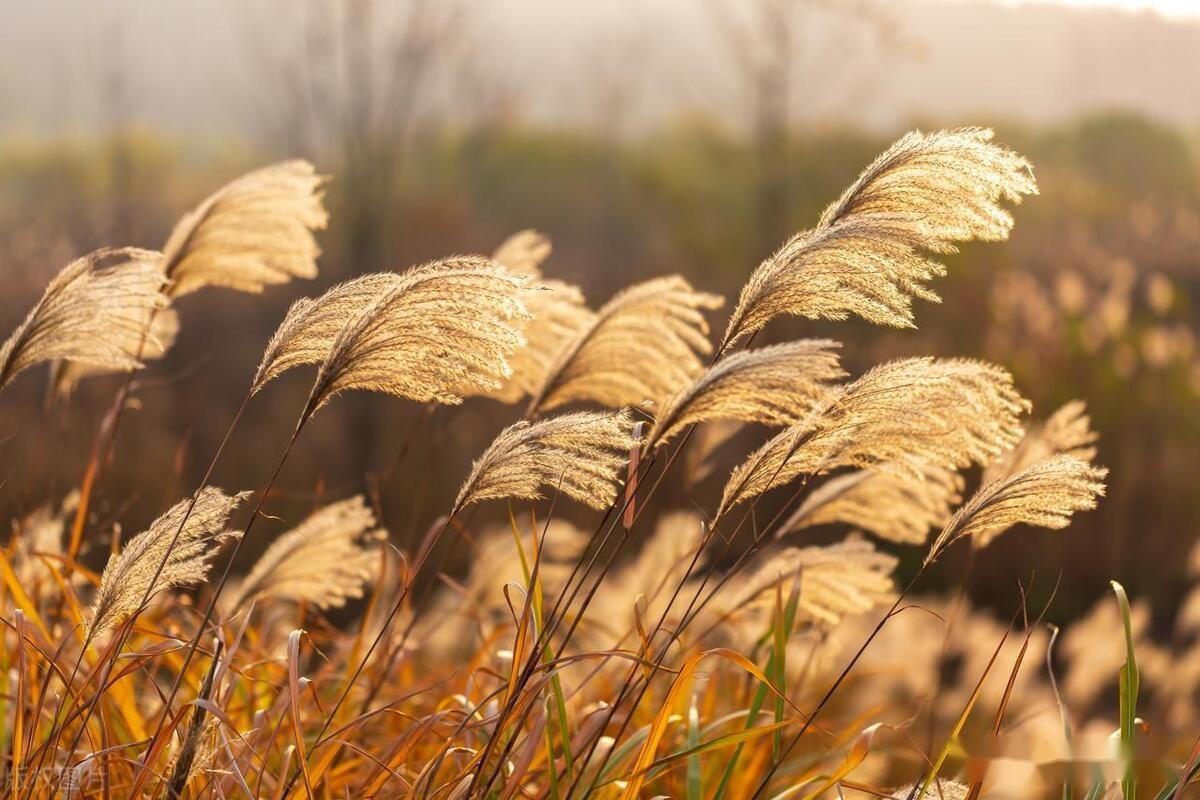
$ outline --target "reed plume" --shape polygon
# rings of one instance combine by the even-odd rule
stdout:
[[[143,318],[138,324],[139,330],[147,330],[145,337],[138,333],[139,344],[131,339],[132,347],[130,352],[137,354],[138,359],[144,363],[162,358],[174,345],[180,326],[179,317],[175,309],[157,307],[143,312]],[[66,397],[71,395],[79,382],[87,378],[110,374],[119,370],[79,362],[65,361],[54,361],[51,370],[51,391],[56,395]]]
[[[539,267],[551,251],[550,240],[537,232],[526,230],[513,235],[496,250],[492,259],[515,273],[530,276],[532,284],[521,292],[521,299],[530,315],[521,327],[526,343],[509,357],[512,373],[500,388],[486,394],[504,403],[514,403],[537,392],[543,383],[556,358],[595,320],[595,313],[587,308],[582,292],[576,286],[562,281],[543,278]]]
[[[320,252],[312,231],[325,228],[329,217],[323,206],[321,187],[324,180],[306,160],[282,162],[248,173],[224,186],[179,220],[163,248],[162,271],[171,280],[169,294],[175,298],[213,284],[256,294],[268,285],[284,283],[294,278],[314,278],[317,273],[316,260]]]
[[[639,405],[649,400],[667,397],[700,375],[703,366],[698,355],[712,352],[707,336],[708,326],[700,310],[718,308],[724,301],[718,296],[696,291],[680,276],[667,276],[636,284],[617,294],[598,311],[590,325],[584,328],[554,361],[528,407],[527,417],[571,402],[587,400],[613,408]]]
[[[52,279],[40,299],[0,349],[0,389],[20,372],[39,363],[58,360],[117,370],[137,369],[142,366],[139,351],[148,314],[166,305],[167,300],[162,291],[165,281],[158,269],[159,253],[132,248],[97,250],[72,262]]]
[[[525,229],[511,235],[494,251],[492,259],[514,273],[541,278],[540,266],[553,251],[552,241],[543,234],[535,230]]]
[[[415,268],[395,278],[389,287],[348,320],[333,339],[320,368],[309,401],[313,412],[340,392],[354,389],[387,393],[420,402],[459,403],[464,395],[498,388],[511,371],[506,358],[524,343],[516,321],[528,316],[519,295],[527,280],[512,274],[499,265],[481,257],[454,257]],[[300,326],[301,333],[290,337],[293,344],[282,352],[297,353],[309,327]],[[260,374],[272,373],[270,362],[265,362]],[[318,346],[317,336],[302,346]],[[308,314],[310,322],[319,315]]]
[[[361,495],[323,507],[311,515],[297,527],[276,539],[257,561],[243,582],[231,608],[238,609],[250,600],[263,597],[309,603],[321,609],[340,607],[349,599],[359,598],[378,565],[377,543],[385,537],[384,530],[377,528],[374,514],[366,505]]]
[[[960,502],[964,482],[960,474],[953,470],[930,466],[923,477],[914,477],[906,471],[871,469],[858,470],[831,478],[813,491],[776,533],[777,538],[812,526],[839,523],[865,530],[887,540],[904,544],[922,544],[931,529],[941,527],[950,519],[955,505]]]
[[[633,423],[627,411],[614,412],[577,412],[533,422],[520,421],[502,431],[474,464],[458,495],[455,505],[456,511],[485,500],[512,499],[534,500],[541,498],[543,488],[558,491],[592,508],[603,509],[615,502],[629,450],[638,443],[633,434]]]
[[[301,298],[292,305],[267,345],[252,384],[252,392],[256,393],[272,380],[291,368],[311,364],[319,364],[327,357],[335,339],[349,320],[354,319],[383,294],[400,282],[400,276],[393,273],[377,273],[360,276],[335,286],[317,298]]]
[[[732,506],[804,475],[814,475],[845,467],[882,469],[921,478],[929,466],[948,469],[988,463],[1017,440],[1022,432],[1017,417],[1029,405],[1013,387],[1010,373],[994,365],[967,359],[936,360],[926,357],[900,360],[879,365],[834,393],[830,400],[799,423],[776,435],[734,470],[726,486],[717,515],[718,519]]]
[[[954,253],[956,241],[1005,239],[1014,223],[1011,214],[999,204],[1002,199],[1017,203],[1023,195],[1037,193],[1029,162],[1014,152],[992,143],[992,130],[966,127],[925,134],[915,131],[904,136],[874,161],[836,202],[827,207],[815,228],[795,235],[756,269],[742,291],[723,340],[723,348],[762,328],[769,320],[784,313],[814,319],[844,319],[854,314],[873,323],[897,327],[914,327],[912,297],[937,302],[939,298],[925,283],[945,273],[945,267],[925,254]]]
[[[1091,422],[1084,401],[1077,400],[1066,403],[1042,423],[1029,425],[1024,435],[1015,447],[1003,454],[984,470],[982,482],[986,484],[1020,471],[1033,464],[1057,454],[1071,455],[1081,460],[1090,461],[1096,456],[1095,443],[1099,437],[1091,428]]]
[[[1001,532],[1016,524],[1025,524],[1053,529],[1065,528],[1075,512],[1095,508],[1097,497],[1104,494],[1104,480],[1107,470],[1070,455],[1059,454],[1036,463],[1016,473],[983,486],[959,509],[937,537],[925,560],[926,565],[932,562],[949,546],[963,537],[975,537],[978,546],[985,545]]]
[[[227,495],[218,488],[206,487],[200,491],[189,514],[190,500],[181,501],[155,520],[148,529],[129,540],[118,554],[111,557],[103,572],[92,607],[92,618],[87,636],[92,637],[110,629],[138,611],[143,599],[170,588],[198,583],[206,577],[211,559],[225,540],[240,536],[240,532],[226,529],[228,518],[249,492]]]
[[[828,395],[830,383],[845,376],[834,351],[840,344],[830,340],[803,340],[734,354],[714,365],[688,387],[663,403],[654,426],[647,439],[648,446],[660,446],[688,426],[714,420],[732,420],[776,426],[792,424],[807,416]]]
[[[828,629],[838,626],[845,617],[864,613],[889,599],[895,589],[891,576],[898,560],[893,556],[877,551],[870,542],[856,535],[851,535],[841,542],[826,546],[786,549],[774,555],[749,578],[744,588],[737,595],[737,605],[750,602],[782,583],[785,597],[794,580],[800,582],[797,619]]]

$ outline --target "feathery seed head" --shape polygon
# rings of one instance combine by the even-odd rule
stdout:
[[[76,362],[92,367],[119,370],[141,368],[139,350],[146,333],[146,323],[152,313],[166,305],[167,300],[162,291],[165,281],[158,267],[159,253],[133,248],[98,250],[74,261],[52,279],[41,298],[0,349],[0,389],[21,371],[38,363],[57,360]]]
[[[494,252],[492,259],[514,273],[537,277],[541,276],[540,267],[552,252],[552,244],[550,239],[536,230],[526,229],[513,234],[504,241]]]
[[[1006,239],[1014,221],[999,202],[1019,202],[1022,196],[1038,191],[1028,161],[1010,150],[992,143],[990,129],[966,128],[927,133],[909,132],[872,163],[835,203],[828,207],[815,228],[796,235],[756,269],[742,291],[723,340],[724,347],[763,327],[769,320],[784,313],[815,319],[843,319],[855,314],[875,324],[913,328],[912,297],[937,302],[938,296],[924,284],[945,271],[943,266],[922,253],[953,253],[956,241]]]
[[[592,508],[603,509],[615,502],[630,449],[639,444],[633,434],[634,423],[627,411],[601,413],[595,412],[571,413],[534,422],[521,421],[502,431],[475,463],[456,500],[455,511],[480,501],[512,498],[530,500],[540,499],[543,489],[558,491]]]
[[[252,598],[265,597],[310,603],[323,609],[343,606],[348,599],[360,597],[378,562],[377,545],[386,535],[377,527],[374,515],[361,495],[322,507],[298,526],[274,541],[258,560],[245,579],[231,607],[237,609]]]
[[[221,188],[178,222],[163,249],[162,270],[171,281],[169,293],[174,298],[213,284],[256,294],[268,285],[284,283],[295,277],[312,279],[317,273],[316,260],[320,252],[312,231],[325,228],[329,217],[323,206],[321,187],[324,181],[307,161],[298,160],[279,163],[248,173]]]
[[[197,495],[194,505],[188,500],[181,501],[155,520],[147,530],[130,539],[119,553],[109,559],[93,602],[89,636],[104,632],[140,610],[142,599],[170,588],[198,583],[207,576],[210,560],[225,540],[239,536],[241,532],[226,530],[227,519],[249,492],[227,495],[220,489],[205,486]],[[159,564],[164,564],[156,579]]]
[[[481,257],[454,257],[408,270],[346,322],[333,339],[321,366],[310,396],[309,411],[315,411],[340,392],[353,389],[383,392],[419,402],[459,403],[465,395],[498,388],[511,373],[507,358],[524,343],[518,324],[528,316],[519,294],[526,284],[526,280]]]
[[[558,355],[528,407],[528,416],[576,401],[587,400],[613,408],[639,405],[650,400],[669,396],[701,373],[703,366],[698,354],[711,353],[711,345],[707,338],[708,327],[701,310],[718,308],[724,301],[720,296],[696,291],[680,276],[667,276],[636,284],[615,295]]]
[[[829,340],[802,340],[734,354],[715,364],[689,386],[661,405],[655,425],[647,439],[648,446],[660,446],[687,426],[718,419],[779,426],[797,422],[806,416],[828,395],[830,383],[845,376],[835,351],[839,343]]]
[[[979,546],[984,546],[1009,527],[1020,523],[1057,530],[1066,527],[1075,512],[1095,508],[1098,496],[1104,495],[1104,480],[1108,470],[1071,455],[1059,454],[1036,463],[1020,471],[992,482],[980,488],[955,514],[942,530],[925,559],[926,565],[937,559],[946,548],[963,537],[974,536]]]

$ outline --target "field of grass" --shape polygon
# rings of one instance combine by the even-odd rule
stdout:
[[[489,247],[490,255],[448,255],[406,270],[354,274],[268,320],[259,363],[234,382],[194,383],[197,393],[164,410],[153,378],[190,322],[189,294],[224,296],[251,309],[262,292],[321,272],[317,232],[356,222],[326,213],[326,177],[301,160],[261,167],[194,201],[158,249],[107,248],[73,260],[51,281],[0,349],[0,407],[44,371],[45,396],[23,408],[2,485],[15,520],[0,560],[0,775],[7,796],[548,798],[1195,797],[1200,776],[1200,548],[1172,574],[1180,608],[1167,632],[1118,582],[1090,613],[1059,631],[1050,612],[1065,565],[1043,557],[1029,574],[996,575],[991,549],[1103,512],[1107,480],[1090,411],[1118,390],[1085,380],[1060,403],[1034,408],[1016,370],[976,358],[911,355],[870,362],[832,338],[783,338],[776,332],[875,325],[894,341],[914,336],[960,246],[1001,249],[1040,188],[1030,161],[977,128],[904,135],[811,216],[725,298],[688,272],[641,279],[595,304],[555,269],[550,239],[527,229]],[[227,427],[204,453],[182,441],[152,457],[197,465],[149,473],[130,498],[109,477],[140,451],[123,446],[147,413],[182,415],[219,403],[231,406]],[[1094,308],[1088,277],[1057,298],[1084,297],[1057,336],[1121,362],[1117,305],[1133,291],[1115,276]],[[307,449],[312,437],[385,456],[352,486],[289,487],[288,469],[335,451]],[[497,418],[476,458],[440,493],[398,489],[444,477],[425,461]],[[1039,307],[1038,278],[1013,272],[991,299],[1016,316]],[[383,435],[371,415],[334,411],[372,393],[404,414],[403,436]],[[69,396],[101,389],[105,399],[81,436],[64,436]],[[972,606],[970,587],[981,579],[1011,587],[1003,616]],[[1017,337],[1037,327],[1012,326],[989,349],[1032,360],[1040,350]],[[133,528],[125,518],[132,503],[155,505],[151,521]],[[928,577],[950,561],[949,591],[929,595]],[[82,463],[79,479],[61,486],[65,458]],[[1170,281],[1147,301],[1170,310]],[[225,334],[256,337],[257,323]],[[413,497],[447,497],[442,508]]]

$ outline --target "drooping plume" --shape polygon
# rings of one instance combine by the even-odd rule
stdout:
[[[142,366],[139,352],[148,315],[168,302],[162,291],[165,280],[158,269],[159,253],[131,248],[97,250],[69,264],[50,282],[41,298],[0,349],[0,389],[21,371],[39,363],[58,360],[79,363],[91,367],[118,370],[136,369]]]
[[[1028,409],[1028,403],[1014,390],[1010,373],[992,364],[964,359],[911,358],[879,365],[843,387],[806,419],[776,435],[734,470],[727,484],[716,517],[722,516],[730,507],[797,478],[847,467],[884,469],[921,478],[930,467],[950,469],[988,463],[1018,440],[1021,430],[1017,415]]]
[[[567,414],[530,423],[521,421],[502,431],[475,463],[456,500],[455,510],[486,500],[515,499],[533,500],[560,489],[563,494],[593,508],[604,509],[615,501],[630,449],[638,443],[633,434],[633,423],[628,412],[582,412]]]
[[[243,582],[231,607],[237,609],[253,598],[264,597],[310,603],[322,609],[342,606],[349,599],[361,597],[365,586],[378,565],[377,544],[385,535],[377,526],[374,515],[360,495],[350,499],[328,505],[314,513],[294,529],[276,539],[258,560]]]
[[[388,393],[420,402],[459,403],[465,395],[498,388],[511,371],[506,359],[523,344],[518,322],[527,316],[519,295],[527,280],[481,257],[454,257],[409,270],[347,322],[335,336],[322,363],[310,397],[310,408],[314,411],[338,393],[353,389]]]
[[[697,380],[663,404],[647,441],[651,445],[661,445],[690,425],[721,419],[778,426],[795,423],[807,416],[828,396],[830,383],[845,376],[835,351],[840,345],[832,340],[803,340],[734,354],[711,367]]]
[[[793,581],[799,581],[798,619],[826,628],[837,627],[845,617],[864,613],[890,598],[894,588],[891,576],[898,560],[893,556],[877,551],[869,541],[853,535],[839,543],[822,547],[788,548],[774,555],[748,579],[745,586],[736,596],[737,605],[749,602],[771,590],[770,600],[774,602],[774,587],[782,581],[784,597],[788,595]]]
[[[816,525],[840,523],[868,531],[884,539],[902,544],[919,544],[925,541],[931,529],[942,526],[950,519],[955,505],[962,500],[963,478],[955,471],[938,467],[929,467],[926,476],[915,477],[908,472],[883,469],[856,470],[830,479],[811,492],[792,516],[779,528],[778,537]]]
[[[963,537],[975,537],[978,546],[984,546],[1001,532],[1016,524],[1025,524],[1054,529],[1066,527],[1075,512],[1095,508],[1098,496],[1103,496],[1107,470],[1070,455],[1059,454],[1036,463],[1018,472],[983,486],[959,509],[937,537],[925,560],[926,565],[935,560],[949,546]]]
[[[512,374],[499,389],[487,394],[501,402],[513,403],[539,390],[555,360],[595,319],[595,313],[587,308],[582,292],[576,286],[562,281],[543,279],[539,267],[551,251],[551,243],[546,237],[536,232],[526,230],[513,235],[498,248],[492,259],[515,273],[530,276],[533,283],[520,294],[529,315],[522,328],[526,343],[509,357]]]
[[[210,561],[223,541],[241,534],[226,529],[228,518],[237,506],[249,493],[239,493],[231,496],[216,488],[206,486],[200,492],[189,515],[190,500],[182,500],[153,522],[148,529],[129,540],[118,554],[111,557],[103,573],[93,604],[89,635],[101,634],[137,612],[143,599],[170,588],[198,583],[207,576]],[[162,568],[156,579],[155,574],[161,563]]]
[[[320,252],[312,231],[326,227],[328,216],[323,206],[321,187],[324,180],[306,160],[282,162],[248,173],[221,188],[178,222],[163,249],[162,270],[171,281],[170,296],[177,297],[213,284],[256,294],[268,285],[284,283],[294,278],[314,278],[317,273],[316,260]]]
[[[328,355],[336,338],[346,324],[401,281],[401,277],[393,272],[363,275],[335,286],[317,298],[301,298],[292,305],[267,345],[252,385],[252,391],[257,392],[269,382],[287,370],[298,366],[321,363]]]
[[[726,346],[763,327],[771,319],[784,313],[815,319],[844,319],[853,314],[874,323],[898,327],[913,327],[912,297],[935,301],[939,298],[925,283],[945,273],[945,267],[925,254],[954,253],[956,241],[1006,239],[1014,221],[999,201],[1019,202],[1022,196],[1038,191],[1028,161],[1011,150],[991,143],[992,130],[967,128],[928,133],[910,132],[877,158],[823,215],[815,228],[796,235],[756,269],[742,291],[723,340]]]
[[[719,307],[723,301],[719,296],[696,291],[680,276],[668,276],[636,284],[617,294],[597,312],[591,324],[582,330],[554,362],[528,408],[529,416],[575,401],[587,400],[613,408],[639,405],[647,401],[669,396],[700,375],[703,366],[699,355],[712,352],[702,311]]]
[[[984,485],[1022,470],[1031,465],[1057,454],[1071,455],[1085,461],[1091,461],[1096,455],[1095,443],[1099,437],[1091,428],[1084,401],[1077,400],[1066,403],[1042,423],[1028,425],[1024,435],[1015,447],[1004,453],[984,470],[982,481]]]

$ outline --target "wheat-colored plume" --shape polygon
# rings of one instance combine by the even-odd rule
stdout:
[[[931,529],[941,527],[950,519],[955,505],[961,501],[963,478],[954,470],[930,466],[923,477],[915,477],[905,470],[870,469],[858,470],[831,478],[809,494],[799,508],[778,530],[777,537],[813,526],[840,523],[863,529],[890,541],[907,544],[923,544]]]
[[[1083,401],[1075,400],[1064,405],[1042,423],[1027,426],[1025,434],[1015,447],[1004,453],[984,470],[982,481],[985,485],[993,481],[1020,471],[1033,464],[1057,454],[1068,454],[1085,461],[1091,461],[1096,455],[1095,443],[1099,437],[1090,427],[1090,419]]]
[[[716,515],[719,519],[731,506],[798,478],[846,467],[885,469],[921,478],[930,466],[948,469],[988,463],[1018,440],[1021,430],[1017,416],[1029,406],[1014,388],[1010,373],[992,364],[966,359],[936,360],[926,357],[901,360],[879,365],[833,394],[832,398],[803,421],[776,435],[732,472]]]
[[[698,354],[711,353],[707,324],[700,310],[718,308],[724,301],[718,296],[696,291],[681,276],[668,276],[636,284],[617,294],[599,310],[589,326],[585,327],[554,361],[528,408],[528,416],[576,401],[587,400],[613,408],[639,405],[647,401],[669,396],[700,375],[703,366]]]
[[[527,230],[513,235],[496,250],[492,259],[515,273],[529,276],[534,282],[520,294],[529,316],[521,328],[527,343],[512,354],[508,361],[513,372],[500,388],[486,394],[504,403],[513,403],[539,390],[556,358],[595,320],[595,313],[587,308],[582,292],[575,286],[562,281],[543,279],[539,267],[551,251],[551,241],[538,232]]]
[[[475,463],[456,500],[456,511],[481,501],[512,498],[530,500],[541,498],[543,489],[558,491],[593,508],[604,509],[615,501],[630,449],[638,444],[628,411],[614,412],[577,412],[533,422],[521,421],[503,430]]]
[[[181,501],[155,520],[148,529],[129,540],[118,554],[111,557],[103,573],[93,604],[89,636],[103,633],[137,612],[143,599],[170,588],[198,583],[207,576],[210,560],[226,539],[240,536],[240,532],[227,530],[226,526],[229,516],[249,492],[227,495],[220,489],[205,486],[198,495],[189,514],[190,500]]]
[[[514,273],[541,278],[540,266],[548,258],[553,249],[551,240],[543,234],[535,230],[527,229],[513,234],[504,241],[494,252],[492,258]]]
[[[72,262],[52,279],[41,298],[0,349],[0,389],[21,371],[38,363],[59,360],[116,370],[136,369],[142,366],[139,354],[148,314],[166,305],[167,300],[162,291],[165,281],[158,269],[159,253],[133,248],[98,250]]]
[[[214,284],[256,294],[268,285],[284,283],[295,277],[312,278],[317,274],[316,260],[320,252],[312,231],[326,227],[328,216],[323,206],[321,187],[324,181],[307,161],[295,160],[276,164],[245,174],[216,191],[177,223],[163,249],[162,270],[171,281],[169,293],[174,298]]]
[[[14,543],[11,561],[15,572],[21,584],[27,591],[44,579],[51,578],[51,572],[43,558],[61,556],[63,552],[63,541],[68,515],[73,514],[78,505],[79,492],[75,490],[65,496],[57,508],[49,504],[42,505],[19,521],[13,520]]]
[[[335,340],[348,321],[354,319],[389,290],[401,282],[401,277],[393,272],[362,275],[335,286],[317,298],[301,298],[292,305],[267,345],[252,385],[252,391],[257,392],[270,381],[291,368],[311,364],[320,364],[328,355]]]
[[[797,234],[756,269],[743,289],[724,338],[725,347],[760,328],[777,315],[789,314],[815,319],[844,319],[854,314],[874,323],[899,327],[913,327],[912,297],[937,302],[938,296],[924,284],[945,272],[944,266],[925,255],[955,252],[955,241],[1006,239],[1014,220],[998,201],[1015,201],[1038,190],[1028,162],[1016,153],[993,143],[990,129],[967,128],[905,135],[872,163],[835,203],[829,206],[814,229]]]
[[[647,439],[648,447],[661,445],[688,426],[720,419],[777,426],[795,423],[807,416],[828,395],[830,383],[845,376],[835,351],[840,345],[832,340],[802,340],[733,354],[711,367],[688,387],[661,405],[655,425]]]
[[[173,347],[179,331],[180,324],[177,312],[171,308],[157,308],[144,311],[144,317],[149,317],[149,331],[144,337],[139,334],[139,341],[145,338],[140,347],[131,340],[133,351],[143,363],[161,358]],[[51,386],[54,394],[65,397],[71,395],[79,382],[87,378],[110,374],[119,370],[71,361],[54,361],[51,371]],[[144,318],[138,327],[144,331],[146,322]]]
[[[464,395],[496,389],[512,373],[506,359],[524,343],[518,325],[527,315],[519,295],[527,280],[482,257],[453,257],[409,270],[396,278],[392,285],[350,318],[333,339],[321,366],[309,400],[313,411],[341,392],[354,389],[391,394],[420,402],[459,403]]]
[[[1097,495],[1102,497],[1107,470],[1073,456],[1060,454],[1036,463],[1016,473],[983,486],[959,509],[937,537],[925,560],[927,564],[933,561],[949,546],[963,537],[974,536],[979,547],[985,545],[999,533],[1016,524],[1025,524],[1054,529],[1066,528],[1074,512],[1095,508]]]
[[[343,606],[348,599],[359,598],[379,563],[376,544],[386,536],[376,525],[375,517],[361,495],[323,507],[311,515],[297,527],[276,539],[257,561],[243,582],[231,607],[237,609],[250,600],[263,597],[309,603],[323,609]]]
[[[839,543],[822,547],[788,548],[776,554],[749,579],[744,589],[737,594],[737,606],[751,602],[782,582],[785,598],[794,580],[799,582],[798,619],[826,628],[837,627],[845,617],[867,612],[890,597],[894,588],[891,576],[897,562],[894,556],[877,551],[871,543],[855,534]],[[775,599],[772,592],[768,602],[774,603]]]

